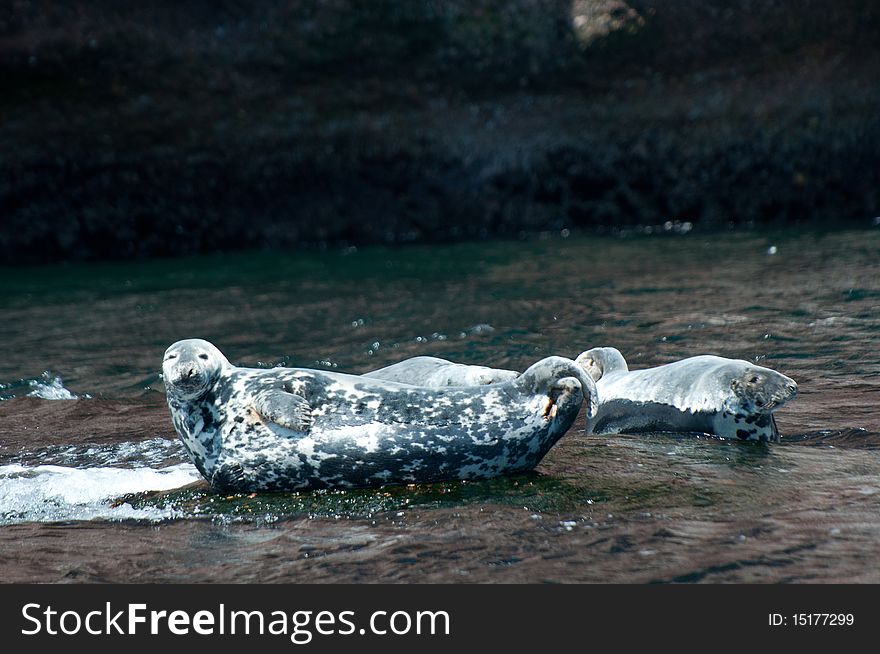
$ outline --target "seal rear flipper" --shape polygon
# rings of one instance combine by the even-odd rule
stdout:
[[[291,430],[304,433],[308,432],[312,424],[312,408],[303,397],[278,389],[260,393],[254,402],[254,409],[265,420]]]

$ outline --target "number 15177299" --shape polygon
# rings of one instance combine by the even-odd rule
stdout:
[[[854,615],[850,613],[797,613],[786,615],[771,612],[768,616],[768,625],[773,626],[852,626],[854,623]]]

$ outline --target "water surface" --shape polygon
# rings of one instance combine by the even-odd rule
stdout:
[[[7,581],[741,581],[880,581],[874,561],[880,540],[880,353],[880,230],[848,232],[694,234],[628,238],[560,237],[524,241],[284,254],[255,253],[138,263],[65,265],[0,270],[0,576]],[[784,442],[777,447],[674,435],[586,437],[582,417],[532,474],[513,478],[343,492],[218,496],[199,487],[156,494],[199,478],[173,435],[159,375],[161,354],[171,342],[186,337],[208,338],[240,366],[309,366],[359,374],[419,354],[520,370],[550,353],[571,356],[596,345],[615,345],[636,369],[703,353],[748,359],[779,370],[799,381],[799,397],[776,414]]]

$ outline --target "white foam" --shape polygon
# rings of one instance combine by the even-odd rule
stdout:
[[[90,394],[77,395],[65,387],[62,378],[48,371],[44,371],[38,378],[22,379],[8,383],[0,383],[0,401],[14,398],[23,395],[49,400],[59,400],[92,399]]]
[[[45,522],[102,519],[116,520],[133,519],[160,520],[175,517],[173,509],[146,508],[137,509],[128,504],[111,507],[107,501],[129,493],[168,490],[199,480],[200,476],[194,466],[187,462],[163,468],[91,468],[83,469],[52,465],[26,466],[15,464],[0,466],[0,525],[34,521]]]
[[[78,396],[64,387],[62,378],[58,376],[53,376],[50,372],[44,371],[39,379],[26,380],[28,384],[33,390],[26,394],[30,397],[36,397],[49,400],[69,400],[78,399]],[[87,394],[85,397],[90,398]]]
[[[70,400],[77,399],[77,396],[63,386],[62,378],[56,377],[48,381],[30,380],[29,385],[35,389],[27,394],[30,397],[36,397],[49,400]]]

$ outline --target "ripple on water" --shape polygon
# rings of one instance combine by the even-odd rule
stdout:
[[[880,435],[873,434],[862,428],[851,428],[836,430],[823,430],[791,436],[786,436],[781,443],[785,445],[796,444],[817,447],[840,447],[850,449],[880,449]]]
[[[85,444],[75,445],[53,445],[36,448],[31,448],[0,457],[0,463],[15,464],[27,466],[54,465],[83,469],[105,467],[125,468],[142,467],[160,467],[190,461],[181,442],[175,439],[152,438],[140,441],[126,441],[112,444],[94,445]]]

